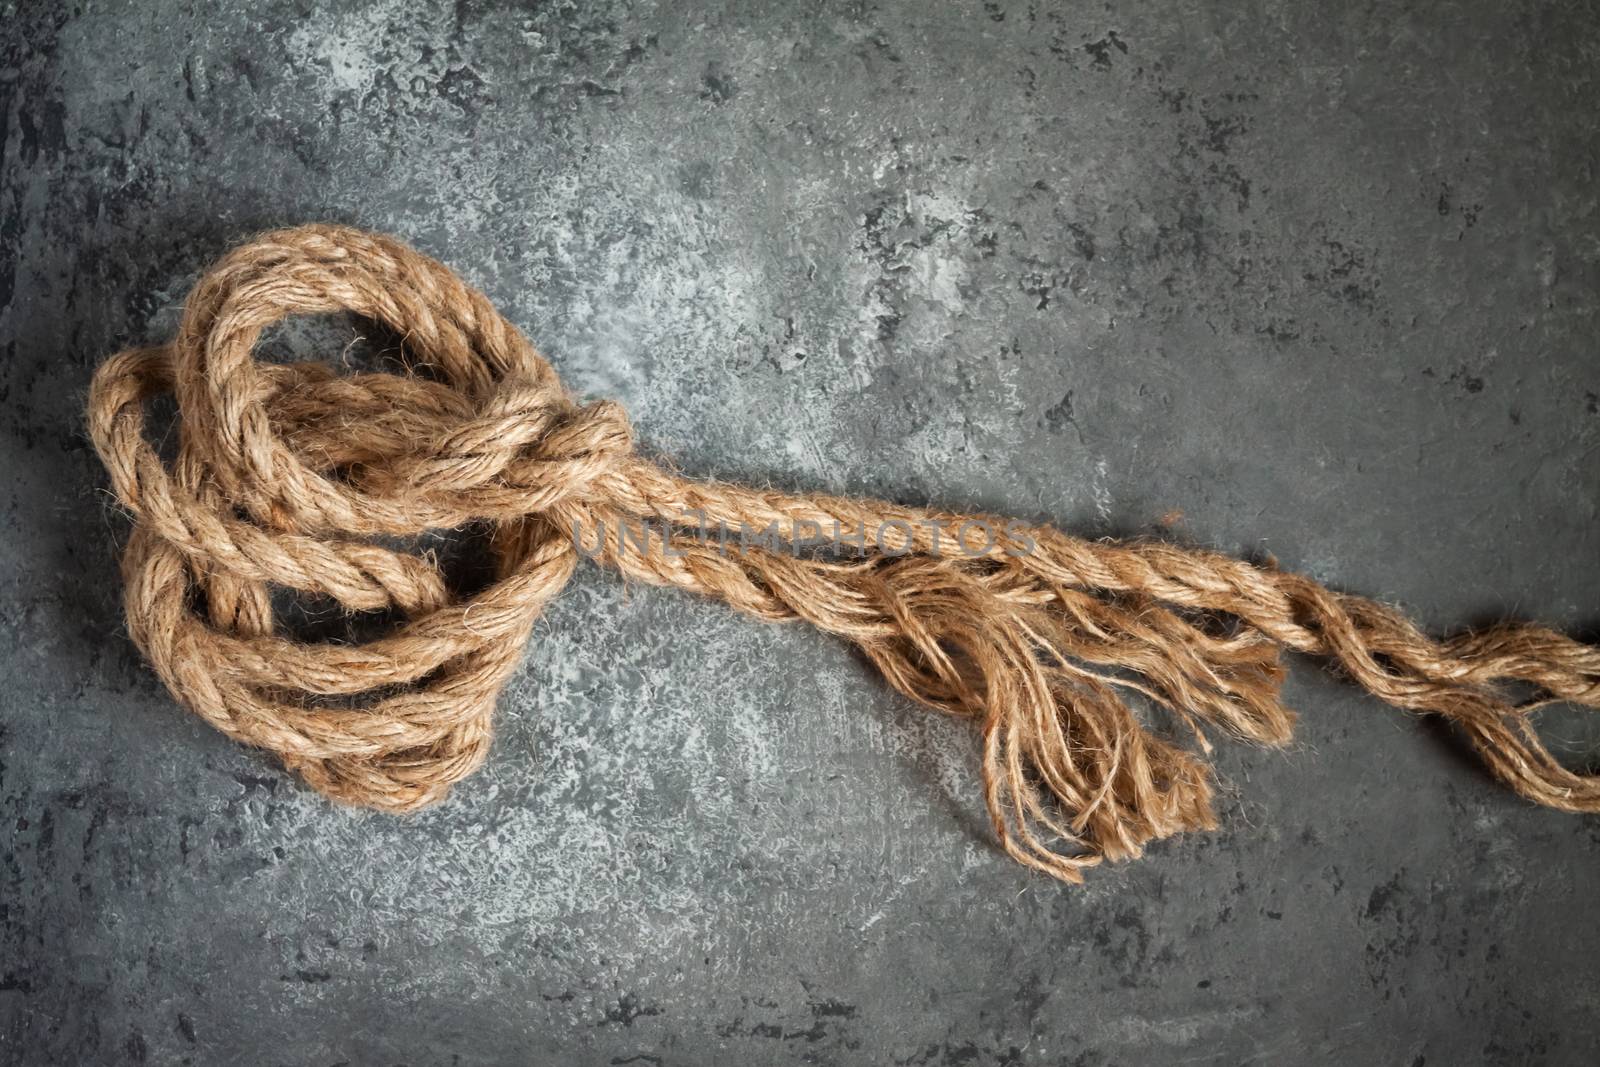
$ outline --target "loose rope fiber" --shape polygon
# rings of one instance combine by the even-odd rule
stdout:
[[[1562,767],[1537,737],[1529,713],[1552,701],[1600,707],[1600,650],[1536,625],[1506,625],[1438,642],[1393,609],[1289,573],[1170,543],[1086,542],[1045,526],[820,495],[795,495],[681,478],[634,454],[629,420],[615,402],[576,403],[527,339],[448,269],[391,238],[322,224],[269,233],[229,253],[196,284],[171,343],[118,353],[96,372],[87,422],[118,499],[135,518],[123,565],[129,631],[174,697],[230,737],[271,751],[315,788],[342,801],[404,812],[435,802],[485,760],[497,695],[517,666],[535,620],[573,574],[581,549],[630,579],[712,595],[764,621],[801,619],[854,643],[897,690],[923,705],[973,720],[982,729],[982,789],[1001,847],[1020,862],[1071,882],[1100,860],[1132,858],[1153,839],[1214,826],[1205,726],[1270,746],[1288,742],[1294,715],[1280,701],[1280,648],[1322,657],[1386,703],[1453,721],[1496,775],[1530,801],[1571,812],[1600,812],[1600,778]],[[337,374],[325,364],[258,362],[253,352],[263,329],[290,316],[342,312],[368,317],[404,336],[407,372]],[[330,599],[351,613],[391,610],[401,618],[388,635],[359,644],[295,640],[274,616],[273,589]],[[397,539],[470,524],[487,527],[495,580],[470,597],[454,593],[434,557],[393,547]],[[734,551],[703,536],[705,523],[727,529],[901,530],[903,542],[828,556],[756,544]],[[175,395],[181,436],[170,467],[144,435],[144,405],[167,392]],[[1137,693],[1196,738],[1191,749],[1147,729],[1123,698]],[[937,533],[981,521],[993,535],[974,550],[940,551]],[[646,520],[671,533],[641,542],[623,531]]]

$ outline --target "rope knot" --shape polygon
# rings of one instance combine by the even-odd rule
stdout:
[[[605,479],[632,453],[632,432],[623,408],[610,401],[578,405],[533,346],[482,297],[440,264],[388,238],[337,227],[308,227],[270,234],[226,257],[196,285],[172,343],[118,354],[96,374],[89,425],[120,498],[139,518],[124,561],[130,629],[172,691],[230,736],[275,750],[317,787],[349,801],[404,810],[435,801],[484,758],[495,697],[518,662],[535,618],[569,578],[577,555],[554,511],[603,503]],[[418,373],[337,373],[322,363],[271,365],[253,357],[262,330],[287,316],[348,311],[376,320],[401,336]],[[411,620],[401,632],[358,646],[296,642],[275,633],[274,588],[330,599],[351,612],[397,609]],[[395,538],[486,523],[498,582],[468,602],[454,594],[433,557],[394,548]],[[176,396],[182,435],[175,463],[166,466],[144,435],[143,403],[168,390]]]
[[[595,494],[594,483],[633,452],[632,426],[621,406],[609,400],[578,406],[548,386],[515,379],[499,386],[486,402],[460,413],[449,409],[448,398],[440,398],[432,409],[390,409],[373,412],[375,418],[394,425],[384,441],[368,440],[368,450],[347,467],[348,482],[363,492],[395,501],[412,513],[420,501],[440,510],[494,520],[547,512],[564,501],[588,499]],[[307,441],[304,422],[292,449],[303,457],[309,448],[329,448],[327,440]],[[339,404],[348,417],[352,398],[344,397]]]

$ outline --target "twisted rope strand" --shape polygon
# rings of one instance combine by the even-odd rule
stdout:
[[[895,689],[925,706],[981,723],[983,794],[1001,847],[1021,862],[1070,882],[1101,860],[1136,857],[1151,840],[1213,826],[1207,725],[1267,746],[1289,741],[1294,715],[1281,703],[1281,648],[1325,658],[1385,703],[1456,722],[1494,773],[1530,801],[1573,812],[1600,812],[1600,779],[1563,767],[1540,742],[1529,715],[1550,701],[1600,707],[1600,650],[1538,626],[1512,624],[1437,642],[1392,608],[1271,568],[1170,544],[1093,542],[999,518],[683,479],[634,454],[627,415],[613,402],[578,404],[525,338],[447,268],[391,239],[339,226],[308,226],[266,234],[229,254],[197,283],[172,342],[113,355],[94,375],[87,424],[116,495],[136,520],[123,560],[129,632],[175,698],[234,739],[270,750],[315,788],[343,801],[403,812],[435,802],[486,758],[495,703],[545,605],[563,589],[582,551],[631,579],[711,595],[760,620],[802,620],[856,644]],[[433,374],[337,374],[322,364],[269,365],[253,357],[260,331],[288,316],[353,311],[402,334],[409,359]],[[330,599],[352,613],[394,609],[404,620],[389,634],[361,644],[308,643],[280,634],[270,598],[274,587]],[[471,598],[453,592],[435,560],[378,540],[486,523],[496,580]],[[706,528],[765,530],[898,530],[903,545],[862,545],[858,558],[814,558],[758,543],[733,550],[700,536]],[[145,437],[143,406],[166,392],[176,397],[182,434],[174,463],[165,465]],[[1123,696],[1135,692],[1193,734],[1199,754],[1145,728]],[[936,538],[976,521],[989,532],[987,544],[954,554]],[[624,530],[648,520],[665,533],[631,541]],[[1520,705],[1507,692],[1512,683],[1535,692]]]

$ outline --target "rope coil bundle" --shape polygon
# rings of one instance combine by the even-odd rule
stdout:
[[[348,228],[316,225],[269,233],[231,252],[197,283],[170,344],[121,352],[98,368],[88,402],[88,426],[118,499],[136,520],[122,563],[129,631],[175,698],[234,739],[270,750],[315,788],[342,801],[405,812],[437,801],[486,758],[496,697],[517,666],[538,615],[574,573],[580,529],[599,535],[587,553],[632,579],[709,594],[765,621],[801,619],[856,644],[899,692],[981,725],[983,794],[1002,848],[1019,861],[1070,882],[1100,860],[1133,858],[1152,840],[1214,825],[1205,726],[1270,746],[1289,741],[1294,716],[1280,701],[1281,648],[1327,658],[1384,702],[1455,722],[1497,776],[1530,801],[1571,812],[1600,812],[1600,778],[1564,768],[1538,739],[1529,714],[1551,701],[1600,707],[1600,650],[1538,626],[1513,624],[1436,642],[1393,609],[1278,570],[1172,544],[1088,542],[1047,527],[827,495],[796,495],[680,478],[634,454],[627,415],[611,401],[579,405],[527,339],[446,267],[394,240]],[[339,375],[321,363],[261,363],[253,351],[263,329],[289,316],[351,311],[395,330],[421,373]],[[733,554],[690,529],[689,522],[745,528],[905,529],[895,552],[864,544],[856,558],[809,558],[759,545]],[[270,598],[274,587],[332,599],[349,612],[396,610],[405,620],[386,636],[360,644],[300,642],[280,632]],[[390,538],[487,523],[496,579],[470,598],[452,592],[436,560],[383,544]],[[172,392],[182,433],[170,467],[144,436],[145,403]],[[1137,692],[1194,734],[1199,753],[1146,729],[1122,695]],[[940,552],[937,531],[979,520],[992,536],[977,552]],[[624,529],[648,519],[671,531],[661,542],[629,540]],[[1535,691],[1519,704],[1508,686]]]

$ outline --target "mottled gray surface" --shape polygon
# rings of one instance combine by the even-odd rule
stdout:
[[[692,473],[1007,511],[1093,533],[1151,533],[1176,508],[1171,536],[1278,559],[1338,586],[1398,601],[1439,629],[1515,613],[1582,630],[1600,616],[1600,147],[1600,14],[1586,2],[1334,3],[758,2],[662,4],[189,4],[6,3],[0,28],[0,672],[0,1060],[19,1063],[624,1064],[1592,1063],[1600,1052],[1600,821],[1535,810],[1486,779],[1446,731],[1393,714],[1304,664],[1289,684],[1304,729],[1284,753],[1221,746],[1223,830],[1167,844],[1074,890],[1027,873],[995,853],[976,797],[971,734],[895,699],[835,642],[585,568],[547,618],[505,699],[492,763],[441,807],[409,819],[336,809],[173,706],[124,636],[113,559],[128,525],[108,504],[79,416],[90,368],[120,344],[162,337],[200,266],[254,229],[318,218],[395,231],[456,266],[538,339],[572,386],[626,402],[645,441]],[[1546,724],[1593,760],[1597,730],[1570,713]]]

